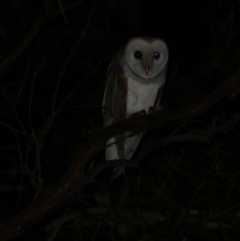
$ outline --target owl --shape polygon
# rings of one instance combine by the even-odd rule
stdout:
[[[139,113],[148,113],[153,111],[157,111],[160,107],[160,101],[166,74],[168,59],[168,49],[166,44],[162,39],[150,37],[136,37],[131,39],[130,39],[126,46],[119,51],[113,59],[108,68],[105,91],[103,101],[103,123],[104,127],[111,125],[113,123],[135,116]],[[129,137],[132,132],[125,132],[114,137],[108,140],[105,155],[107,161],[119,159],[123,159],[130,160],[132,157],[141,139],[142,134]],[[113,179],[120,175],[125,169],[121,167],[116,167],[112,179]]]

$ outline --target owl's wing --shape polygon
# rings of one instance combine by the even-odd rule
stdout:
[[[155,99],[153,105],[153,110],[156,111],[160,110],[162,108],[160,102],[162,94],[165,81],[166,76],[167,64],[166,65],[162,71],[161,73],[160,80],[160,81],[162,84],[159,88]]]
[[[127,78],[121,66],[120,61],[124,50],[120,50],[119,52],[114,58],[110,64],[108,69],[107,78],[104,96],[103,107],[103,115],[104,127],[110,125],[114,122],[126,119],[127,97]]]
[[[123,70],[120,62],[123,54],[123,48],[114,58],[109,66],[107,76],[107,80],[104,97],[103,108],[103,117],[104,127],[111,125],[112,123],[126,119],[127,99],[127,91],[128,87],[127,82],[127,78]],[[124,142],[119,140],[124,140],[124,134],[121,134],[111,139],[109,143],[118,142],[110,148],[107,148],[106,153],[106,159],[110,160],[114,157],[119,157],[113,159],[124,159]]]
[[[161,108],[160,102],[163,90],[163,84],[158,90],[155,100],[153,106],[153,110],[156,111],[160,110]]]

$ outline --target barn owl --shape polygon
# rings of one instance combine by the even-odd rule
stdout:
[[[165,79],[168,60],[168,49],[166,44],[162,39],[149,37],[136,37],[131,39],[130,39],[126,46],[118,52],[109,65],[105,90],[103,101],[103,121],[104,127],[108,126],[115,122],[129,118],[137,113],[147,113],[158,110],[160,106],[160,100]],[[131,159],[137,147],[142,136],[142,134],[128,137],[132,132],[126,132],[108,140],[105,155],[107,161],[119,159]],[[116,178],[118,176],[123,172],[124,168],[120,167],[116,167],[113,174],[112,179]]]

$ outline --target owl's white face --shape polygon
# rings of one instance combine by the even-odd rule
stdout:
[[[154,38],[132,38],[128,43],[125,49],[125,53],[126,63],[132,72],[136,75],[142,78],[147,79],[153,78],[157,76],[163,69],[167,63],[168,59],[168,49],[166,43],[162,39]]]

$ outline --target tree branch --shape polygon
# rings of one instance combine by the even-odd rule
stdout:
[[[150,114],[146,116],[133,118],[116,123],[104,129],[86,142],[79,150],[65,176],[50,190],[42,197],[35,201],[23,211],[11,219],[0,225],[0,240],[5,241],[18,236],[27,230],[44,217],[55,210],[66,202],[69,196],[79,191],[80,187],[86,183],[93,180],[96,175],[103,169],[112,166],[120,165],[124,166],[129,165],[136,166],[136,163],[132,163],[128,161],[120,161],[122,160],[101,163],[85,176],[84,175],[85,166],[89,160],[102,146],[110,138],[126,131],[143,132],[147,131],[147,130],[159,127],[165,123],[179,121],[188,121],[204,113],[224,98],[234,93],[240,92],[240,69],[227,80],[226,80],[217,88],[211,93],[206,96],[192,107],[173,110],[155,114]]]

